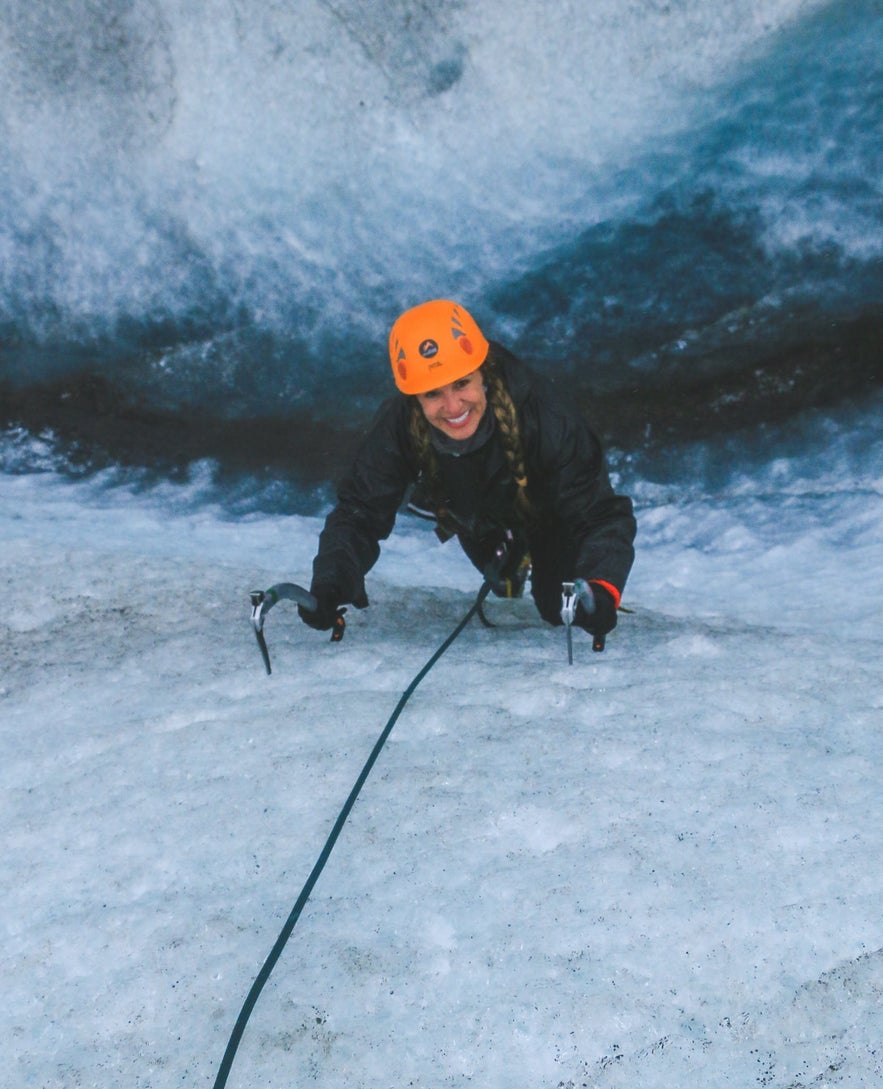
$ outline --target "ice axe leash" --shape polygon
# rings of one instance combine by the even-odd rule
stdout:
[[[492,586],[493,579],[486,577],[473,604],[463,618],[415,676],[402,695],[376,742],[339,814],[311,872],[274,945],[253,983],[236,1021],[217,1074],[213,1089],[224,1089],[240,1042],[251,1013],[303,910],[361,791],[402,710],[422,680],[479,611]],[[267,610],[282,597],[289,597],[308,608],[309,601],[300,599],[294,592],[311,597],[307,592],[293,584],[279,584],[287,589],[283,594],[278,585],[271,590],[276,594],[275,601],[268,601]],[[261,612],[264,602],[255,600],[252,595],[252,614],[259,645],[262,641],[261,625],[265,614]],[[268,672],[270,667],[264,644],[262,648]],[[255,609],[259,615],[255,621]]]
[[[311,612],[316,611],[318,604],[315,597],[301,586],[293,583],[279,583],[264,591],[252,591],[250,595],[252,608],[251,619],[256,638],[268,676],[272,672],[269,654],[263,630],[264,620],[270,609],[282,599],[291,600]],[[338,642],[342,639],[345,631],[344,609],[339,612],[332,629],[331,642]]]
[[[566,629],[568,663],[573,665],[572,632],[572,626],[576,613],[577,603],[582,604],[584,610],[589,617],[594,613],[596,608],[594,596],[589,584],[584,579],[576,579],[575,581],[562,583],[562,598],[561,617]],[[603,633],[593,634],[593,651],[600,652],[604,650],[606,639]]]

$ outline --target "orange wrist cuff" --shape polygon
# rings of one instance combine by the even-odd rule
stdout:
[[[606,581],[598,579],[588,579],[589,583],[599,585],[609,592],[613,598],[616,608],[619,608],[621,599],[621,594],[618,588]]]

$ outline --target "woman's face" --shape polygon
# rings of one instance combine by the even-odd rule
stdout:
[[[428,422],[450,438],[457,439],[468,439],[475,433],[487,407],[487,400],[480,368],[464,377],[426,393],[416,395]]]

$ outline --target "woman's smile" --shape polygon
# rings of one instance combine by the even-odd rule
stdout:
[[[462,426],[467,420],[472,410],[471,409],[467,409],[459,416],[455,418],[446,418],[445,421],[449,427],[454,427],[454,428]]]

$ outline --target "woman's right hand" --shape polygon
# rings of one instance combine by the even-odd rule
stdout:
[[[300,617],[307,625],[316,630],[321,631],[331,630],[345,610],[341,604],[339,591],[334,587],[325,588],[313,586],[310,591],[317,601],[317,610],[310,610],[298,604],[298,612]]]

